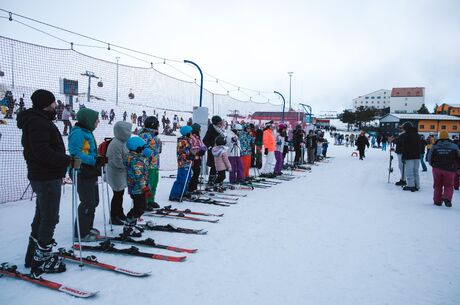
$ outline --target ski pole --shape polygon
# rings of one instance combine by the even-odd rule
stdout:
[[[83,268],[84,264],[83,263],[81,245],[81,239],[80,226],[78,209],[76,206],[78,196],[76,191],[75,193],[75,205],[76,223],[78,240],[80,252],[80,268]],[[78,172],[80,169],[81,164],[81,160],[79,158],[75,158],[74,161],[74,167],[73,165],[74,171],[73,175],[74,173],[75,181],[74,179],[75,190],[78,190]]]
[[[111,208],[109,192],[109,186],[107,182],[106,171],[106,164],[103,168],[104,177],[103,182],[104,183],[105,181],[105,185],[107,194],[107,204],[110,218],[111,216]],[[112,233],[113,231],[113,226],[111,220],[110,223],[110,229]]]
[[[178,202],[182,202],[183,194],[184,196],[185,188],[187,187],[187,183],[188,179],[193,163],[193,161],[191,161],[190,164],[187,174],[186,179],[184,183],[184,186],[181,194],[180,201]]]
[[[101,176],[102,184],[101,182],[102,194],[102,205],[103,213],[104,231],[104,236],[107,236],[106,223],[105,198],[104,180],[105,177],[104,172],[105,171],[101,170]]]

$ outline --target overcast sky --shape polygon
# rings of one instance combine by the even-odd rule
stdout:
[[[240,86],[263,91],[279,90],[289,99],[289,71],[295,71],[292,80],[292,101],[310,104],[315,112],[351,108],[352,98],[380,89],[405,86],[426,86],[426,102],[431,111],[434,104],[446,101],[460,103],[460,0],[376,1],[335,0],[301,1],[284,0],[244,1],[237,0],[227,1],[174,1],[135,0],[127,1],[63,1],[1,0],[0,7],[30,17],[117,44],[148,52],[162,57],[194,60],[208,73]],[[0,35],[36,43],[64,47],[63,43],[4,19],[0,19]],[[77,38],[70,38],[67,34],[52,32],[77,42]],[[80,49],[86,53],[93,53],[93,49]],[[189,75],[195,72],[189,68],[184,68]]]

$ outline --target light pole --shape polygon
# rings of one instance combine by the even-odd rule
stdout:
[[[203,74],[201,69],[195,62],[188,60],[184,60],[184,63],[192,64],[193,65],[199,70],[201,78],[200,85],[200,94],[199,107],[202,107],[202,101],[203,83]]]
[[[116,71],[116,104],[118,107],[118,101],[119,89],[118,85],[119,87],[119,61],[120,57],[116,57],[117,62]]]
[[[279,92],[278,91],[274,91],[274,93],[280,95],[283,101],[282,119],[282,123],[284,123],[284,119],[285,107],[285,99],[283,95]]]
[[[292,109],[291,102],[291,84],[292,76],[294,72],[288,72],[289,78],[290,78],[289,85],[289,111],[293,110]]]

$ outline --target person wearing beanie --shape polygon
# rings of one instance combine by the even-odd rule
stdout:
[[[368,149],[370,145],[368,139],[365,135],[365,133],[363,130],[358,137],[356,141],[356,145],[358,149],[359,153],[359,157],[362,161],[365,156],[365,148],[367,145]]]
[[[282,175],[283,161],[284,161],[283,154],[285,139],[287,135],[286,132],[286,125],[282,122],[279,126],[278,131],[276,135],[276,142],[275,157],[276,161],[274,169],[274,174],[277,175]]]
[[[152,153],[148,160],[148,185],[152,194],[147,200],[146,210],[150,211],[161,206],[155,201],[155,197],[159,181],[160,156],[162,149],[162,143],[159,137],[159,123],[158,119],[154,116],[150,116],[145,119],[144,124],[144,128],[138,133],[139,137],[143,139],[149,146]]]
[[[266,156],[265,162],[261,170],[261,177],[269,177],[274,176],[274,168],[276,163],[275,154],[276,146],[275,139],[272,128],[273,128],[273,123],[274,122],[270,121],[265,124],[265,127],[263,133],[263,139],[264,153]]]
[[[106,168],[107,174],[106,173],[107,182],[113,190],[113,196],[111,202],[111,207],[110,211],[111,221],[112,225],[123,225],[123,222],[126,218],[123,209],[123,198],[125,190],[127,186],[127,169],[124,162],[127,160],[129,151],[125,144],[131,136],[132,125],[130,122],[120,121],[115,124],[113,129],[114,137],[108,146],[106,154],[108,161]]]
[[[70,132],[68,140],[69,142],[68,148],[71,155],[72,156],[81,160],[81,167],[77,174],[77,183],[78,187],[77,191],[79,196],[80,202],[78,209],[79,225],[80,233],[83,241],[95,241],[100,232],[93,227],[95,211],[99,203],[98,178],[101,174],[101,168],[107,161],[107,156],[98,156],[97,149],[97,145],[94,137],[93,132],[97,127],[99,123],[99,113],[89,108],[81,108],[76,115],[77,122]],[[74,238],[77,238],[77,227],[76,229]]]
[[[217,175],[214,186],[213,185],[213,190],[217,192],[224,192],[223,183],[226,177],[226,171],[232,172],[232,166],[229,159],[227,152],[227,139],[223,136],[218,136],[215,141],[215,145],[212,150],[212,153],[214,157],[215,166],[217,171]]]
[[[238,183],[244,181],[243,172],[243,165],[241,159],[241,147],[240,140],[238,136],[238,132],[242,131],[242,126],[239,124],[234,124],[233,127],[228,126],[226,132],[226,136],[228,156],[232,169],[229,174],[229,179],[230,183]]]
[[[457,145],[449,140],[448,132],[444,130],[439,133],[439,138],[432,147],[428,153],[428,161],[432,168],[433,179],[434,181],[433,186],[434,190],[433,199],[434,204],[441,207],[444,201],[445,207],[451,207],[454,187],[454,182],[455,174],[458,169],[458,165],[460,164],[460,151]]]
[[[246,127],[238,133],[239,141],[240,139],[241,156],[241,160],[243,168],[243,178],[246,179],[249,177],[249,173],[251,165],[251,162],[254,144],[254,136],[252,136],[252,129],[250,125],[249,124],[244,126]]]
[[[398,167],[400,171],[400,177],[401,177],[399,181],[394,184],[397,186],[404,186],[407,184],[406,180],[406,176],[405,165],[403,161],[402,154],[404,142],[405,134],[405,129],[402,127],[405,125],[400,125],[402,126],[399,126],[399,135],[394,139],[392,143],[395,145],[395,149],[394,149],[397,156],[398,162]],[[407,122],[405,122],[409,124],[411,123]],[[406,124],[407,127],[409,125],[407,124]]]
[[[225,136],[223,128],[224,126],[224,122],[221,117],[216,115],[211,118],[211,123],[208,127],[206,134],[203,138],[203,142],[207,149],[207,165],[210,169],[208,180],[208,185],[211,186],[213,185],[216,178],[216,171],[213,154],[212,153],[212,149],[215,143],[215,139],[220,135]]]
[[[59,220],[59,214],[62,180],[71,161],[71,157],[66,154],[66,150],[59,130],[53,122],[55,118],[57,105],[53,93],[41,89],[34,92],[31,96],[33,107],[19,113],[17,117],[17,127],[22,130],[22,144],[24,148],[23,153],[27,166],[28,178],[33,191],[36,195],[36,204],[35,213],[31,227],[30,237],[25,259],[25,264],[27,268],[31,267],[31,273],[32,277],[38,277],[45,272],[62,272],[66,270],[64,262],[52,250],[54,242],[53,238],[55,227]]]
[[[191,144],[191,151],[194,157],[192,164],[192,169],[193,173],[190,182],[188,186],[188,192],[192,193],[196,191],[198,186],[199,177],[201,169],[201,163],[202,157],[206,152],[206,147],[202,141],[200,136],[201,128],[200,124],[195,123],[191,125],[192,129],[191,138],[190,136]]]
[[[178,163],[177,177],[172,187],[169,197],[169,201],[181,201],[187,192],[188,186],[190,179],[190,174],[192,163],[194,156],[192,152],[192,144],[190,139],[192,131],[192,127],[188,126],[184,126],[180,128],[180,132],[182,136],[178,138],[177,143],[177,165]]]
[[[420,183],[419,170],[420,166],[421,144],[421,140],[416,128],[410,123],[406,122],[403,126],[404,132],[405,130],[404,136],[402,139],[402,154],[401,154],[404,165],[404,169],[406,176],[407,181],[407,185],[403,187],[403,190],[408,191],[418,191],[420,188]]]

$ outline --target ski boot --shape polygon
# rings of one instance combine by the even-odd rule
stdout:
[[[113,225],[120,225],[118,226],[124,225],[124,221],[126,220],[126,216],[124,215],[120,215],[122,216],[111,216],[110,223]]]
[[[452,205],[451,201],[447,200],[449,199],[444,199],[443,201],[446,207],[452,207]]]
[[[52,252],[53,242],[45,246],[41,246],[38,241],[35,246],[35,249],[31,265],[31,277],[36,279],[41,278],[42,273],[60,273],[66,271],[66,266],[64,262],[63,263],[63,258]]]
[[[413,192],[417,191],[417,188],[415,187],[404,186],[403,189],[405,191],[409,191]]]
[[[405,186],[407,184],[405,180],[401,180],[397,182],[396,181],[395,185],[400,186]]]
[[[142,232],[137,226],[137,220],[134,218],[127,218],[124,224],[122,236],[125,237],[142,237]]]
[[[159,205],[157,202],[148,202],[146,207],[146,211],[152,211],[161,207]]]
[[[213,191],[216,192],[223,193],[225,189],[224,188],[222,184],[223,183],[217,183],[219,184],[215,184],[213,188]]]

